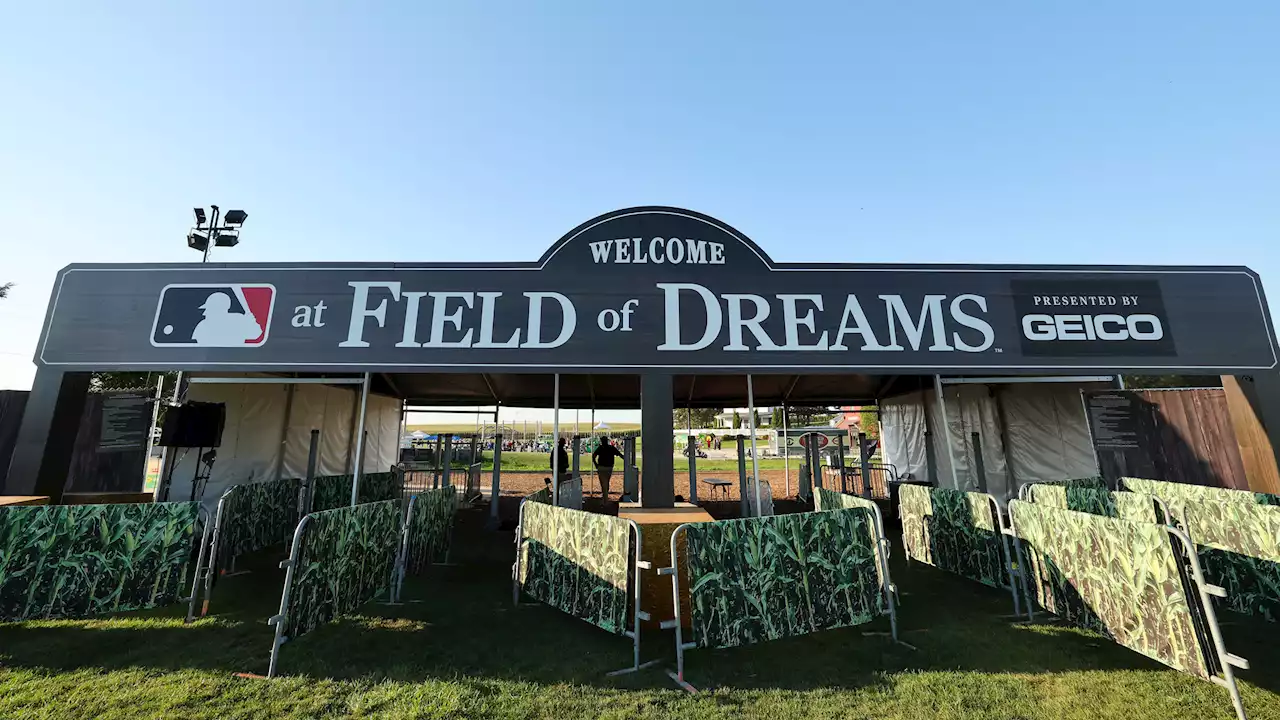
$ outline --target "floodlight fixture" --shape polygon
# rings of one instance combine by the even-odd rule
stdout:
[[[217,232],[215,239],[215,246],[220,247],[233,247],[239,243],[239,234],[235,231],[222,230]]]
[[[224,223],[229,226],[236,227],[242,226],[247,218],[247,212],[240,210],[228,210],[224,216]]]
[[[202,208],[198,207],[193,209],[198,228],[202,227],[206,222],[207,218],[205,210]]]
[[[209,244],[209,238],[207,234],[196,229],[192,229],[187,238],[187,244],[192,249],[203,252],[207,251]]]

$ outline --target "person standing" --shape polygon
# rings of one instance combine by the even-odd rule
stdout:
[[[614,458],[623,458],[622,453],[612,444],[607,436],[603,436],[598,446],[592,455],[592,461],[596,468],[602,492],[602,499],[607,501],[610,493],[610,483],[613,470]]]
[[[568,454],[566,448],[566,439],[562,437],[558,439],[553,455],[549,458],[550,466],[554,473],[558,472],[560,476],[557,481],[562,481],[570,471]]]

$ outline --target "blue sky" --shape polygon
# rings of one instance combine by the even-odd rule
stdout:
[[[29,387],[33,350],[55,271],[72,261],[196,261],[183,242],[193,205],[243,207],[250,213],[241,246],[215,255],[222,260],[514,260],[535,258],[560,235],[588,217],[619,207],[648,204],[680,205],[721,217],[783,261],[1247,264],[1260,272],[1274,298],[1280,295],[1280,92],[1280,5],[1273,2],[1198,3],[1165,1],[1122,3],[812,3],[670,2],[418,3],[209,3],[18,4],[8,7],[0,55],[0,221],[3,231],[0,280],[19,283],[0,307],[0,388]]]

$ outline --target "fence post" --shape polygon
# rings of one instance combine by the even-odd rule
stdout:
[[[741,436],[736,437],[737,445],[737,451],[739,474],[740,516],[745,518],[750,516],[747,497],[746,480],[745,445],[745,438]]]
[[[313,503],[314,493],[314,486],[317,469],[320,431],[313,428],[310,432],[310,440],[306,474],[299,505],[299,513],[300,517],[310,514]]]
[[[443,445],[441,457],[442,468],[441,487],[452,487],[451,478],[451,469],[453,458],[453,442],[454,436],[446,433],[443,437]]]
[[[689,434],[687,448],[689,460],[689,478],[690,488],[689,495],[691,503],[697,504],[698,500],[697,493],[697,481],[696,460],[698,449],[696,445],[696,436]]]
[[[987,493],[987,479],[985,473],[985,465],[981,442],[980,432],[974,431],[971,436],[973,446],[976,476],[978,491],[983,493]]]
[[[874,498],[874,493],[872,487],[870,460],[867,451],[867,437],[865,432],[858,433],[860,463],[863,488],[863,496],[867,498]]]
[[[494,438],[493,465],[491,483],[490,516],[486,527],[492,531],[500,526],[499,513],[500,480],[503,437],[501,433],[495,433]]]

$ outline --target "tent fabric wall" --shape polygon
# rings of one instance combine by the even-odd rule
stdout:
[[[316,384],[195,384],[189,386],[188,400],[226,403],[227,413],[221,448],[201,499],[211,507],[229,485],[276,479],[277,465],[282,478],[305,476],[312,428],[320,430],[320,449],[316,475],[339,475],[352,473],[354,457],[354,426],[357,419],[359,386],[331,386]],[[399,438],[401,399],[370,394],[366,417],[365,472],[385,472],[396,460]],[[175,468],[169,499],[188,500],[197,452],[187,451]],[[288,427],[284,426],[288,406]]]
[[[926,459],[925,440],[926,424],[922,393],[914,393],[881,400],[880,409],[882,446],[886,461],[894,466],[900,476],[919,481],[926,481],[930,477]]]
[[[1004,387],[1002,399],[1005,407],[1009,446],[1008,450],[1010,469],[1019,486],[1037,482],[1054,481],[1096,476],[1099,471],[1081,396],[1081,389],[1104,387],[1099,385],[1051,384],[1038,385],[1026,384]]]
[[[979,433],[986,480],[986,491],[1002,501],[1015,496],[1019,487],[1024,484],[1092,476],[1099,472],[1079,391],[1097,384],[1051,383],[1022,383],[1001,385],[944,385],[947,421],[945,425],[935,391],[917,392],[881,400],[881,429],[887,461],[895,465],[899,473],[918,481],[932,478],[926,461],[925,426],[933,430],[934,456],[938,466],[933,474],[939,486],[969,491],[978,489],[973,431]],[[946,426],[954,459],[948,457],[947,436],[942,433]],[[1001,433],[1002,423],[1006,429],[1008,445]],[[953,480],[951,467],[953,460],[957,469]]]

